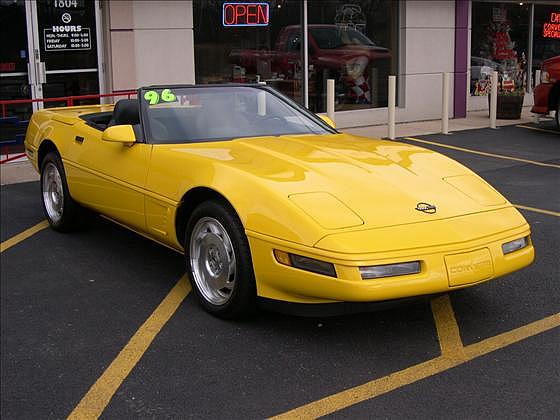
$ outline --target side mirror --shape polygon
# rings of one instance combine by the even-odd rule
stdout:
[[[117,125],[106,128],[103,132],[102,137],[102,141],[121,143],[125,145],[131,145],[136,142],[136,137],[132,125]]]
[[[327,116],[326,115],[318,114],[317,115],[330,126],[333,128],[336,128],[336,125],[334,121]]]

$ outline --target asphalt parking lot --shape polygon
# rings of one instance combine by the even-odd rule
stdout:
[[[451,135],[430,135],[398,140],[439,151],[475,170],[517,206],[531,225],[537,261],[527,269],[490,282],[429,301],[425,299],[385,311],[330,318],[299,318],[261,311],[251,321],[229,322],[211,317],[199,307],[184,281],[183,256],[100,218],[82,232],[63,235],[37,224],[43,221],[38,182],[8,185],[1,188],[1,415],[3,419],[76,417],[133,418],[244,418],[283,417],[394,418],[557,418],[560,408],[560,136],[551,126],[526,125],[458,132]]]

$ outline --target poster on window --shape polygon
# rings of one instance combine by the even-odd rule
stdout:
[[[475,2],[473,6],[473,15],[471,53],[471,95],[478,96],[486,96],[490,89],[490,79],[493,72],[497,71],[499,75],[499,90],[509,92],[519,91],[524,88],[525,78],[528,11],[524,5],[511,5]]]

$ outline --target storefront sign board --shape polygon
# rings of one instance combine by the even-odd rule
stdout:
[[[269,3],[223,3],[222,16],[223,25],[227,27],[234,26],[232,27],[247,26],[268,26],[269,22]]]

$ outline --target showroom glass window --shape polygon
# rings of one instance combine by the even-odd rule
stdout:
[[[396,74],[397,64],[398,2],[387,0],[308,0],[309,64],[309,108],[316,112],[324,112],[326,108],[326,79],[335,78],[336,111],[381,107],[387,107],[387,75]],[[265,2],[269,5],[269,21],[267,26],[225,26],[223,17],[224,1],[193,0],[196,83],[253,82],[257,80],[263,81],[290,97],[302,102],[301,24],[302,2],[298,0],[277,0]],[[233,19],[228,15],[228,22]]]
[[[389,74],[397,74],[398,16],[398,2],[381,0],[308,0],[309,59],[309,108],[316,112],[326,112],[326,79],[335,78],[335,107],[336,111],[383,107],[387,107],[387,82]]]
[[[535,4],[533,35],[533,63],[532,61],[533,70],[539,69],[543,61],[554,56],[560,56],[560,4],[556,5],[543,5]]]
[[[490,86],[489,80],[493,71],[497,70],[499,74],[501,85],[513,90],[524,89],[528,47],[529,15],[529,4],[523,3],[472,2],[471,62],[471,72],[470,89],[471,95],[483,96],[488,94]]]
[[[195,63],[196,84],[221,83],[247,83],[263,81],[302,104],[302,85],[301,44],[299,35],[301,27],[301,2],[297,0],[276,0],[259,3],[268,9],[267,20],[264,19],[264,9],[249,5],[260,2],[249,2],[193,0]]]

